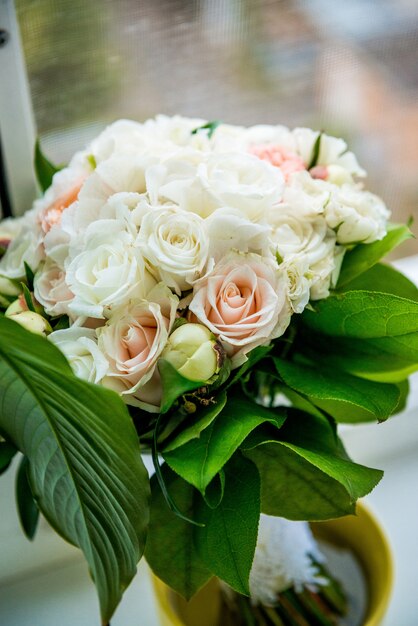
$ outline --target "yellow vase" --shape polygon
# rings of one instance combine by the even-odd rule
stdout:
[[[361,564],[368,583],[368,603],[367,614],[363,626],[380,626],[388,606],[393,580],[393,564],[387,539],[379,523],[363,504],[358,504],[356,516],[350,516],[311,525],[314,533],[319,539],[323,539],[337,546],[348,548],[354,553]],[[217,580],[213,579],[187,603],[157,578],[153,576],[161,626],[217,626],[221,604]]]

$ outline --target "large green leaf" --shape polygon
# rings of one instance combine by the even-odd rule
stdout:
[[[310,367],[296,363],[275,358],[274,363],[282,381],[292,389],[306,397],[315,405],[333,416],[337,421],[346,422],[358,422],[376,420],[381,421],[389,417],[395,410],[398,404],[400,396],[399,388],[393,384],[385,384],[363,379],[324,365]]]
[[[39,510],[35,501],[34,500],[29,482],[28,472],[29,468],[29,463],[27,457],[23,456],[21,460],[16,478],[16,499],[19,517],[22,528],[27,538],[31,540],[34,538],[39,520]]]
[[[380,263],[379,262],[367,271],[344,285],[340,291],[356,291],[360,290],[373,291],[395,295],[418,302],[418,288],[408,278],[391,266]]]
[[[202,431],[199,438],[193,439],[184,445],[168,452],[163,452],[163,457],[173,470],[204,493],[209,484],[249,434],[253,430],[262,423],[269,422],[279,429],[285,421],[285,415],[282,410],[268,409],[253,402],[244,396],[236,394],[229,394],[226,405],[216,418],[206,429]]]
[[[150,522],[145,554],[147,560],[154,573],[168,585],[188,600],[211,578],[211,573],[203,563],[194,546],[193,535],[193,525],[185,521],[176,515],[169,509],[155,474],[151,480],[152,497]],[[161,469],[166,486],[176,504],[184,514],[191,518],[195,518],[195,500],[201,497],[192,486],[173,472],[164,464]]]
[[[196,547],[203,561],[210,571],[215,574],[238,592],[249,596],[249,575],[255,551],[260,513],[260,479],[256,466],[250,461],[238,453],[232,457],[225,467],[225,481],[224,496],[218,507],[212,508],[205,505],[201,500],[197,507],[198,519],[204,523],[204,527],[196,527],[194,531]]]
[[[338,288],[342,287],[370,268],[397,246],[407,239],[413,236],[411,232],[407,226],[403,224],[390,224],[386,235],[382,240],[369,244],[362,244],[358,245],[345,254],[338,282]]]
[[[384,337],[372,339],[359,339],[339,337],[333,337],[331,342],[328,336],[310,331],[303,334],[300,345],[303,346],[303,351],[319,369],[323,367],[336,368],[374,381],[398,383],[418,369],[418,333],[414,333],[392,337]]]
[[[418,332],[418,302],[392,295],[377,292],[361,291],[351,291],[344,293],[336,294],[315,303],[315,311],[305,309],[301,320],[311,329],[327,335],[368,339],[368,338],[389,337]]]
[[[49,188],[52,183],[53,176],[56,172],[60,171],[61,168],[54,165],[48,160],[42,152],[40,145],[39,138],[36,142],[35,147],[34,163],[35,171],[38,183],[42,191],[45,192]]]
[[[261,478],[262,511],[267,514],[279,516],[295,520],[323,520],[341,516],[355,512],[355,501],[370,492],[382,477],[383,472],[353,463],[348,458],[331,425],[326,418],[290,410],[290,414],[280,432],[280,439],[269,441],[246,451],[246,455],[257,465]]]
[[[27,332],[14,322],[0,317],[0,430],[29,460],[29,478],[31,489],[40,509],[51,524],[63,537],[83,550],[98,591],[103,621],[107,623],[136,570],[136,565],[143,551],[148,520],[149,482],[140,455],[137,435],[123,402],[115,393],[83,382],[74,377],[69,366],[56,347],[43,338]]]

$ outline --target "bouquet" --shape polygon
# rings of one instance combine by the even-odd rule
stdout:
[[[364,172],[344,141],[310,129],[262,125],[246,128],[197,119],[160,116],[147,122],[117,121],[61,169],[54,167],[36,146],[35,164],[43,195],[24,216],[0,223],[0,434],[0,468],[4,471],[17,451],[24,453],[17,476],[17,501],[23,527],[32,538],[40,511],[63,537],[83,550],[98,591],[103,624],[109,621],[144,552],[154,573],[188,599],[214,575],[240,594],[249,595],[249,578],[256,548],[260,513],[290,520],[323,520],[354,513],[357,499],[367,494],[379,481],[383,472],[351,462],[338,436],[337,424],[384,420],[404,407],[408,375],[418,368],[418,291],[405,277],[379,260],[411,234],[407,226],[389,223],[390,214],[383,201],[363,187]],[[156,471],[150,481],[140,458],[149,450]]]

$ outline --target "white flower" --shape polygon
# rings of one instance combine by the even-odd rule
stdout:
[[[36,299],[44,308],[46,313],[52,316],[56,316],[69,313],[68,304],[73,299],[73,295],[65,281],[65,271],[52,260],[49,257],[44,264],[39,267],[34,279],[34,294]]]
[[[108,368],[108,364],[104,355],[97,346],[97,341],[95,331],[87,328],[73,326],[67,329],[58,330],[51,333],[47,338],[58,347],[67,359],[76,376],[91,383],[99,383],[106,374]]]
[[[69,309],[74,315],[99,318],[104,318],[113,308],[125,303],[133,297],[144,298],[155,283],[148,271],[138,248],[134,247],[133,238],[123,228],[123,224],[116,220],[101,220],[91,224],[87,229],[82,252],[79,252],[77,246],[71,255],[66,270],[66,282],[75,297],[69,305]]]
[[[227,207],[237,209],[251,221],[257,221],[262,219],[266,210],[281,199],[284,186],[283,176],[280,170],[250,154],[234,153],[213,154],[203,158],[201,154],[192,153],[173,157],[167,160],[154,171],[150,167],[150,180],[148,187],[153,203],[162,198],[172,202],[184,210],[193,212],[203,217],[207,217],[218,208]]]
[[[41,261],[44,257],[44,250],[42,244],[42,236],[39,228],[36,224],[34,219],[25,221],[18,235],[10,242],[4,255],[0,260],[0,275],[12,279],[21,279],[25,277],[25,263],[30,267],[32,271],[36,271]]]
[[[310,290],[312,282],[312,274],[309,268],[309,261],[308,256],[302,253],[288,257],[281,265],[282,270],[286,272],[288,283],[288,295],[292,309],[296,313],[301,313],[304,309],[308,302],[310,297]]]
[[[336,188],[325,210],[325,217],[330,227],[336,230],[338,243],[344,244],[361,243],[371,243],[384,237],[387,231],[387,222],[390,216],[390,212],[380,198],[373,194],[351,185],[344,185],[340,188]]]
[[[223,344],[227,352],[232,358],[233,368],[245,362],[247,353],[257,346],[267,344],[284,333],[290,321],[290,309],[287,299],[287,281],[284,273],[267,259],[254,255],[231,254],[215,266],[212,272],[195,285],[193,298],[189,306],[190,310],[202,324],[208,327]]]
[[[250,574],[250,596],[253,603],[268,606],[275,606],[277,602],[277,595],[290,587],[294,587],[297,592],[302,591],[304,585],[323,585],[328,582],[319,575],[318,568],[312,563],[312,557],[321,564],[325,559],[314,539],[308,523],[288,520],[262,514],[260,518],[257,543],[253,562]]]
[[[154,268],[154,273],[179,295],[185,290],[189,290],[194,283],[204,272],[208,259],[209,242],[204,220],[200,217],[192,213],[187,213],[171,207],[153,209],[143,217],[137,243],[145,259],[147,259]]]
[[[109,368],[103,385],[111,388],[120,393],[128,404],[141,406],[141,402],[148,402],[142,399],[142,388],[151,380],[159,357],[167,342],[168,336],[175,319],[178,299],[165,285],[159,284],[152,289],[148,295],[149,300],[132,300],[124,306],[115,310],[105,325],[97,330],[99,346],[109,361]]]
[[[327,236],[329,232],[326,221],[321,217],[309,220],[287,214],[277,213],[275,216],[271,238],[273,246],[274,252],[278,252],[281,257],[285,259],[291,255],[302,253],[308,257],[310,266],[322,258],[328,249]]]
[[[245,253],[250,252],[263,254],[268,250],[269,242],[268,236],[271,231],[271,227],[267,224],[257,224],[242,216],[242,214],[236,209],[223,208],[217,210],[208,217],[205,221],[210,243],[210,247],[209,256],[216,261],[218,261],[232,250],[237,250]]]

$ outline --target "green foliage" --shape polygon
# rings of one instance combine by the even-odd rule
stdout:
[[[205,505],[202,500],[198,501],[197,511],[198,519],[204,523],[204,527],[195,529],[195,542],[198,553],[209,570],[223,580],[239,593],[249,595],[249,575],[255,551],[260,513],[260,479],[256,466],[250,461],[237,453],[225,466],[225,483],[224,496],[218,507],[212,508]]]
[[[190,134],[196,134],[200,131],[205,130],[203,131],[207,130],[208,137],[211,138],[217,127],[221,125],[223,123],[222,122],[218,120],[214,120],[207,123],[199,127],[192,130]]]
[[[321,146],[322,132],[319,132],[313,147],[311,159],[307,167],[308,170],[312,168],[318,164],[318,161],[320,153]]]
[[[17,452],[17,448],[12,444],[6,441],[0,441],[0,475],[4,473],[9,467],[13,458]]]
[[[256,464],[261,476],[261,506],[264,513],[296,520],[322,520],[354,513],[356,500],[370,492],[382,477],[383,472],[356,464],[349,460],[330,423],[326,418],[291,410],[288,418],[280,431],[278,437],[246,451],[246,455]]]
[[[148,512],[148,478],[140,456],[138,441],[132,422],[123,403],[115,393],[83,382],[75,377],[65,359],[55,346],[43,338],[27,332],[14,322],[0,316],[0,431],[29,459],[28,477],[31,491],[41,511],[60,535],[83,550],[98,591],[103,621],[107,623],[136,571],[136,565],[144,549]]]
[[[228,461],[250,433],[261,424],[268,422],[272,423],[277,429],[281,427],[285,420],[285,413],[281,410],[267,409],[238,394],[231,394],[225,406],[207,428],[201,432],[200,436],[175,449],[168,452],[163,452],[163,457],[170,467],[204,494],[207,487],[212,480]]]
[[[168,411],[179,397],[188,392],[193,391],[206,384],[204,381],[198,382],[184,378],[169,362],[164,359],[159,359],[158,363],[158,367],[162,382],[163,394],[161,405],[161,413],[163,414]]]
[[[343,262],[337,286],[340,289],[357,277],[365,272],[374,265],[382,258],[404,241],[413,236],[411,232],[407,226],[402,224],[390,224],[386,235],[382,240],[369,244],[360,244],[356,246],[350,251],[346,252]]]
[[[145,556],[154,573],[172,588],[188,600],[211,578],[211,573],[201,560],[194,546],[193,535],[194,527],[170,511],[155,474],[151,480],[151,488],[152,494],[149,531],[145,552]],[[193,487],[174,473],[164,464],[161,469],[165,483],[177,505],[188,517],[195,517],[195,501],[199,495]]]
[[[379,383],[362,379],[322,364],[319,369],[316,364],[311,367],[275,358],[274,363],[280,377],[285,384],[295,391],[308,399],[313,404],[334,417],[339,422],[356,422],[377,420],[381,421],[386,419],[396,410],[400,397],[400,391],[396,385]]]
[[[418,288],[408,278],[391,266],[380,263],[378,263],[340,288],[342,292],[363,290],[371,292],[375,291],[398,296],[418,302]]]
[[[326,299],[316,302],[314,311],[305,310],[301,317],[303,322],[313,331],[333,336],[366,339],[385,337],[393,337],[418,332],[418,303],[398,296],[370,291],[349,291],[349,292],[333,295]]]
[[[46,157],[41,150],[39,139],[37,139],[35,146],[35,153],[34,162],[35,172],[39,186],[42,192],[44,192],[51,186],[53,177],[55,173],[61,169],[52,164]]]
[[[27,457],[23,456],[21,460],[16,478],[16,500],[19,517],[22,528],[27,538],[31,540],[34,538],[39,520],[39,509],[33,497],[28,477],[29,465]]]

